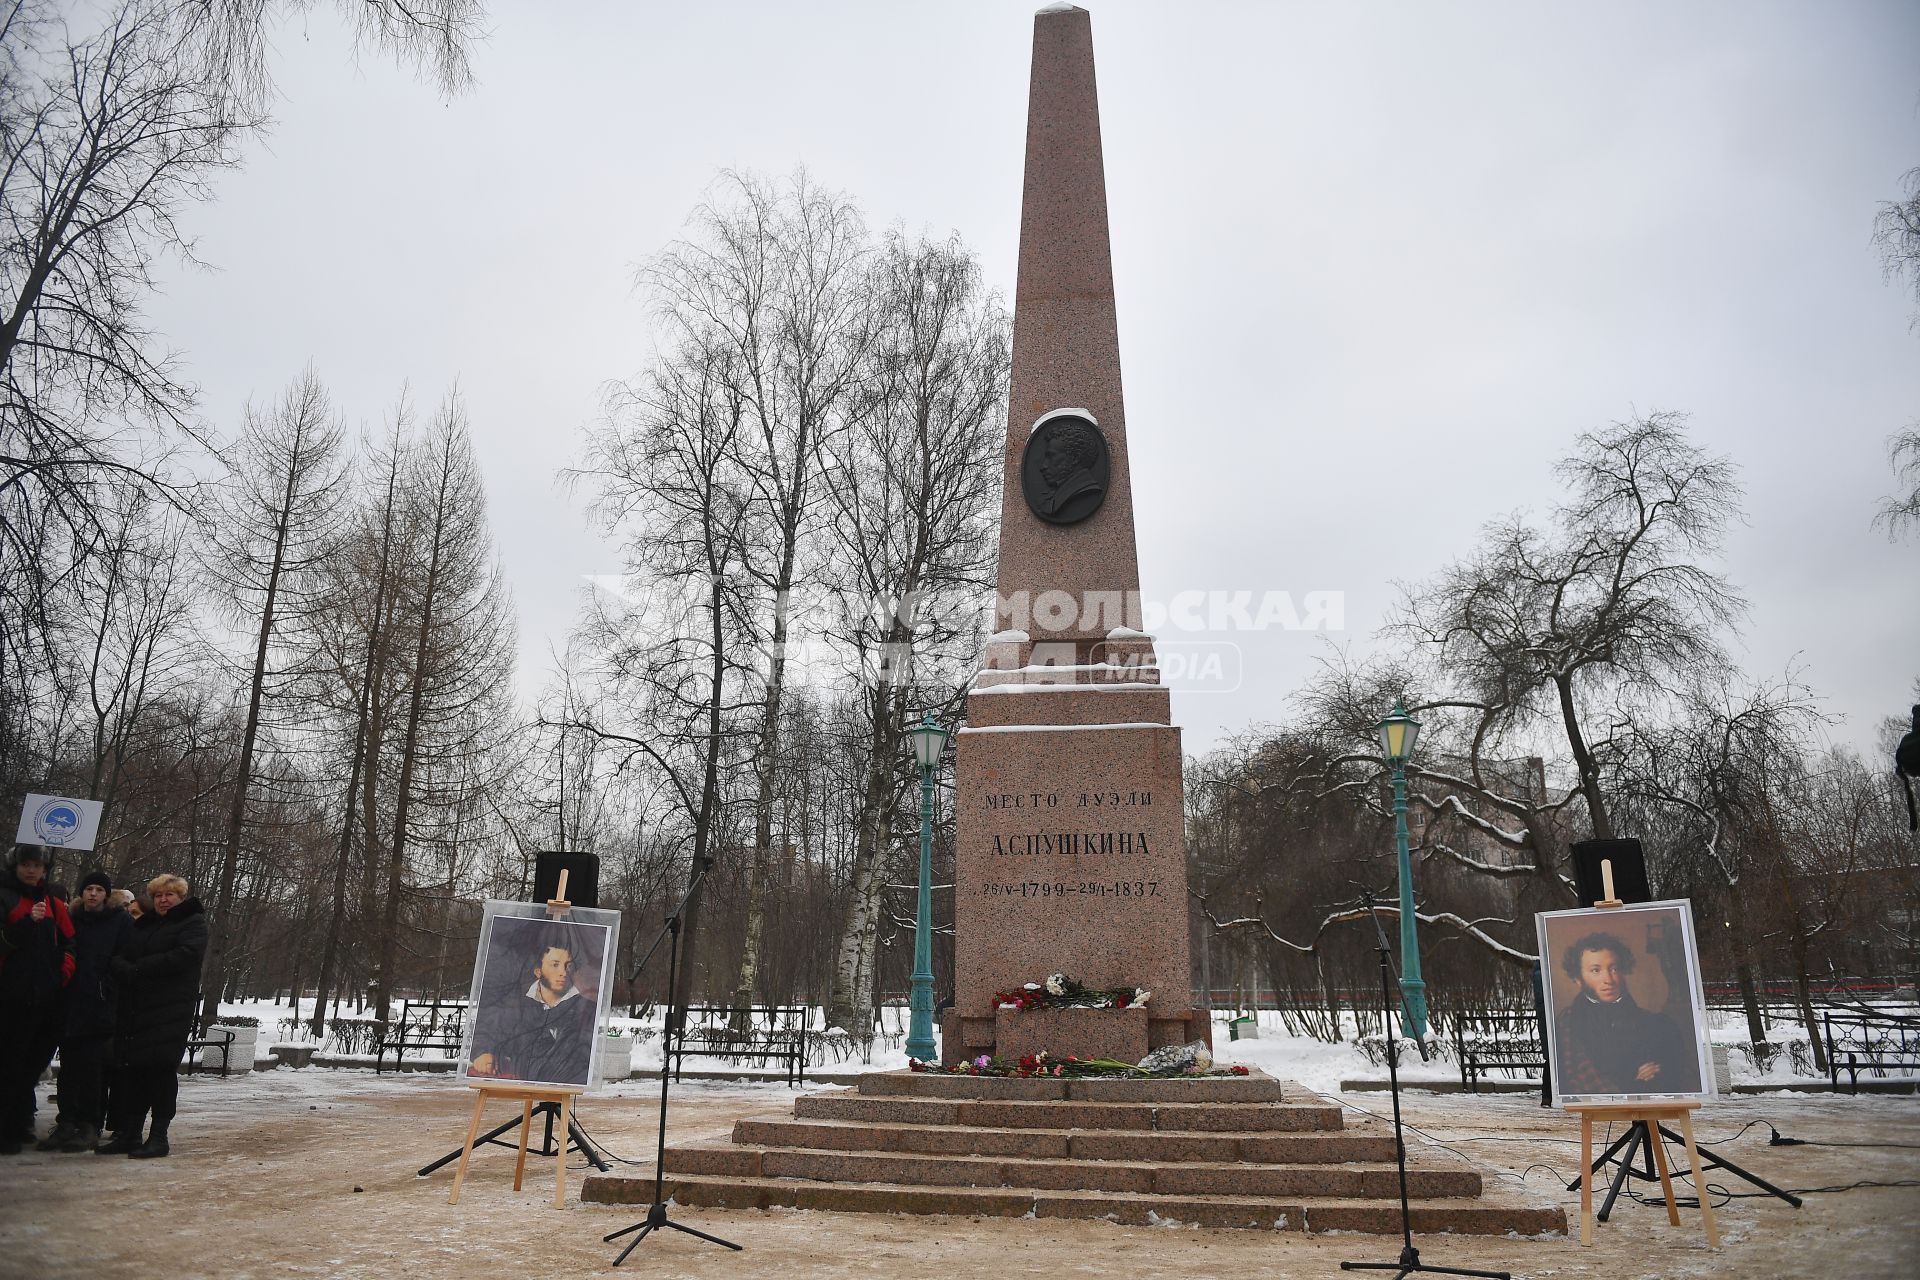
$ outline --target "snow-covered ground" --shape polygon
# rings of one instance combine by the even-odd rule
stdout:
[[[1132,1280],[1194,1280],[1230,1276],[1337,1276],[1340,1260],[1391,1258],[1399,1244],[1391,1237],[1128,1227],[1088,1220],[895,1216],[808,1211],[676,1210],[676,1219],[746,1246],[739,1256],[663,1231],[614,1274],[605,1234],[634,1222],[643,1209],[579,1202],[580,1160],[571,1161],[565,1211],[553,1210],[553,1162],[532,1158],[516,1192],[512,1151],[491,1147],[475,1157],[458,1206],[448,1205],[452,1168],[420,1179],[415,1170],[461,1144],[474,1095],[445,1075],[286,1068],[239,1077],[183,1077],[171,1159],[143,1162],[27,1152],[0,1162],[0,1276],[55,1280],[306,1280],[469,1280],[474,1274],[877,1277],[912,1269],[954,1280],[1002,1280],[1015,1275],[1123,1275]],[[1702,1140],[1784,1187],[1837,1189],[1809,1196],[1799,1211],[1764,1197],[1719,1202],[1723,1249],[1707,1250],[1691,1209],[1675,1227],[1652,1205],[1624,1199],[1589,1249],[1573,1238],[1419,1236],[1425,1261],[1571,1280],[1705,1280],[1751,1274],[1856,1280],[1907,1280],[1920,1273],[1920,1189],[1920,1099],[1819,1094],[1713,1099],[1696,1120]],[[1578,1208],[1564,1184],[1578,1160],[1578,1125],[1527,1096],[1412,1093],[1403,1100],[1411,1132],[1472,1158],[1499,1187]],[[797,1091],[776,1083],[690,1082],[674,1088],[668,1142],[725,1142],[739,1119],[788,1114]],[[589,1134],[634,1173],[651,1174],[658,1084],[633,1079],[583,1101],[579,1115]],[[1221,1031],[1221,1054],[1323,1087],[1344,1077],[1376,1074],[1355,1049],[1273,1037],[1229,1043]],[[1350,1093],[1340,1100],[1357,1115],[1384,1116],[1383,1099]],[[1769,1146],[1769,1125],[1806,1145]],[[1725,1174],[1714,1177],[1727,1194],[1746,1190]],[[509,1120],[514,1110],[496,1105],[490,1121]]]
[[[905,1070],[909,1059],[904,1049],[906,1010],[888,1007],[882,1010],[882,1035],[863,1050],[838,1032],[823,1032],[823,1011],[812,1009],[813,1045],[809,1068],[834,1071]],[[260,1028],[259,1037],[263,1057],[267,1047],[277,1044],[305,1045],[315,1043],[306,1025],[313,1013],[313,999],[300,1000],[298,1020],[290,1001],[253,1000],[222,1003],[222,1017],[252,1017]],[[657,1070],[661,1062],[661,1016],[637,1020],[616,1011],[609,1021],[609,1028],[636,1039],[630,1060],[633,1070]],[[371,1052],[341,1056],[372,1061]],[[371,1016],[354,1014],[350,1007],[343,1007],[342,1018]],[[702,1069],[712,1069],[718,1062],[703,1062]]]
[[[1233,1041],[1228,1034],[1232,1012],[1217,1012],[1214,1027],[1215,1056],[1222,1062],[1246,1064],[1326,1093],[1338,1092],[1342,1081],[1385,1077],[1384,1063],[1371,1060],[1354,1040],[1350,1023],[1346,1042],[1331,1044],[1288,1032],[1275,1011],[1258,1013],[1259,1039]],[[1768,1039],[1778,1049],[1764,1071],[1757,1069],[1747,1048],[1747,1025],[1738,1011],[1709,1013],[1710,1037],[1716,1045],[1730,1047],[1729,1068],[1734,1084],[1825,1085],[1825,1077],[1812,1074],[1804,1028],[1796,1022],[1773,1022]],[[811,1070],[842,1072],[898,1070],[908,1066],[904,1043],[906,1010],[890,1007],[882,1011],[883,1034],[864,1053],[837,1033],[815,1031]],[[223,1015],[252,1017],[259,1023],[261,1048],[279,1043],[312,1043],[304,1022],[312,1016],[312,1000],[302,1000],[298,1024],[290,1004],[263,999],[224,1004]],[[1402,1080],[1416,1085],[1424,1081],[1458,1081],[1459,1073],[1450,1042],[1430,1041],[1430,1060],[1421,1061],[1410,1042],[1404,1042],[1399,1069]],[[631,1066],[638,1072],[660,1067],[660,1017],[640,1021],[616,1013],[609,1025],[636,1039]],[[814,1009],[812,1023],[819,1028],[825,1019]],[[704,1062],[704,1069],[713,1069],[718,1063]]]

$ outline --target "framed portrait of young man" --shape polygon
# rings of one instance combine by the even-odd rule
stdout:
[[[1546,1006],[1552,1086],[1556,1105],[1706,1098],[1714,1089],[1702,983],[1689,901],[1675,899],[1611,908],[1538,913],[1536,922],[1547,986]]]
[[[502,1081],[597,1089],[603,1028],[610,1012],[619,912],[576,907],[559,919],[549,918],[545,905],[490,900],[485,903],[472,986],[472,1005],[465,1023],[459,1073],[464,1082]]]

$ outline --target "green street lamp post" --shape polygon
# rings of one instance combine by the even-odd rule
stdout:
[[[1394,711],[1376,726],[1377,736],[1392,774],[1396,851],[1398,861],[1401,973],[1406,1025],[1411,1035],[1424,1041],[1427,1030],[1427,1007],[1417,942],[1417,928],[1409,847],[1405,766],[1412,755],[1422,724],[1407,713],[1402,699],[1396,699]]]
[[[936,724],[930,712],[920,725],[908,731],[914,755],[921,770],[921,834],[917,908],[914,939],[914,969],[911,977],[909,1033],[904,1047],[911,1058],[932,1063],[939,1053],[933,1037],[933,978],[931,956],[931,862],[934,780],[949,734]]]

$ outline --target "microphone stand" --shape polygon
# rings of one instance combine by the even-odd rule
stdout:
[[[743,1250],[743,1246],[669,1219],[664,1188],[664,1150],[669,1101],[669,1086],[672,1076],[672,1050],[675,1034],[684,1034],[685,1010],[677,999],[677,972],[683,912],[714,862],[711,857],[702,858],[680,902],[668,916],[663,929],[635,970],[636,977],[664,939],[669,945],[669,963],[667,1013],[662,1040],[661,1089],[658,1126],[654,1196],[646,1218],[602,1238],[607,1243],[630,1233],[638,1232],[615,1259],[613,1266],[619,1266],[645,1238],[659,1228],[669,1228],[735,1251]]]
[[[1383,1022],[1392,1096],[1403,1248],[1397,1262],[1382,1263],[1341,1261],[1342,1270],[1379,1270],[1396,1272],[1395,1280],[1402,1280],[1415,1273],[1432,1273],[1485,1278],[1489,1280],[1510,1280],[1510,1273],[1447,1267],[1424,1264],[1412,1240],[1406,1161],[1397,1070],[1398,1053],[1393,994],[1399,987],[1399,976],[1393,967],[1390,948],[1370,891],[1363,889],[1363,900],[1376,931],[1381,978]],[[1423,1061],[1430,1059],[1424,1042],[1416,1038],[1415,1043]],[[1404,1031],[1404,1016],[1402,1012],[1400,1029]]]

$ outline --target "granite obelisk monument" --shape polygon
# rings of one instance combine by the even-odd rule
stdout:
[[[948,1063],[983,1053],[1048,1052],[1137,1059],[1152,1047],[1210,1036],[1207,1017],[1192,1007],[1183,824],[1181,739],[1158,671],[1153,640],[1141,631],[1140,590],[1090,20],[1083,9],[1055,3],[1035,15],[995,631],[972,687],[957,747],[955,1005],[943,1022],[943,1056]],[[1142,1010],[1000,1011],[994,995],[1061,971],[1094,988],[1144,987],[1152,994]]]

